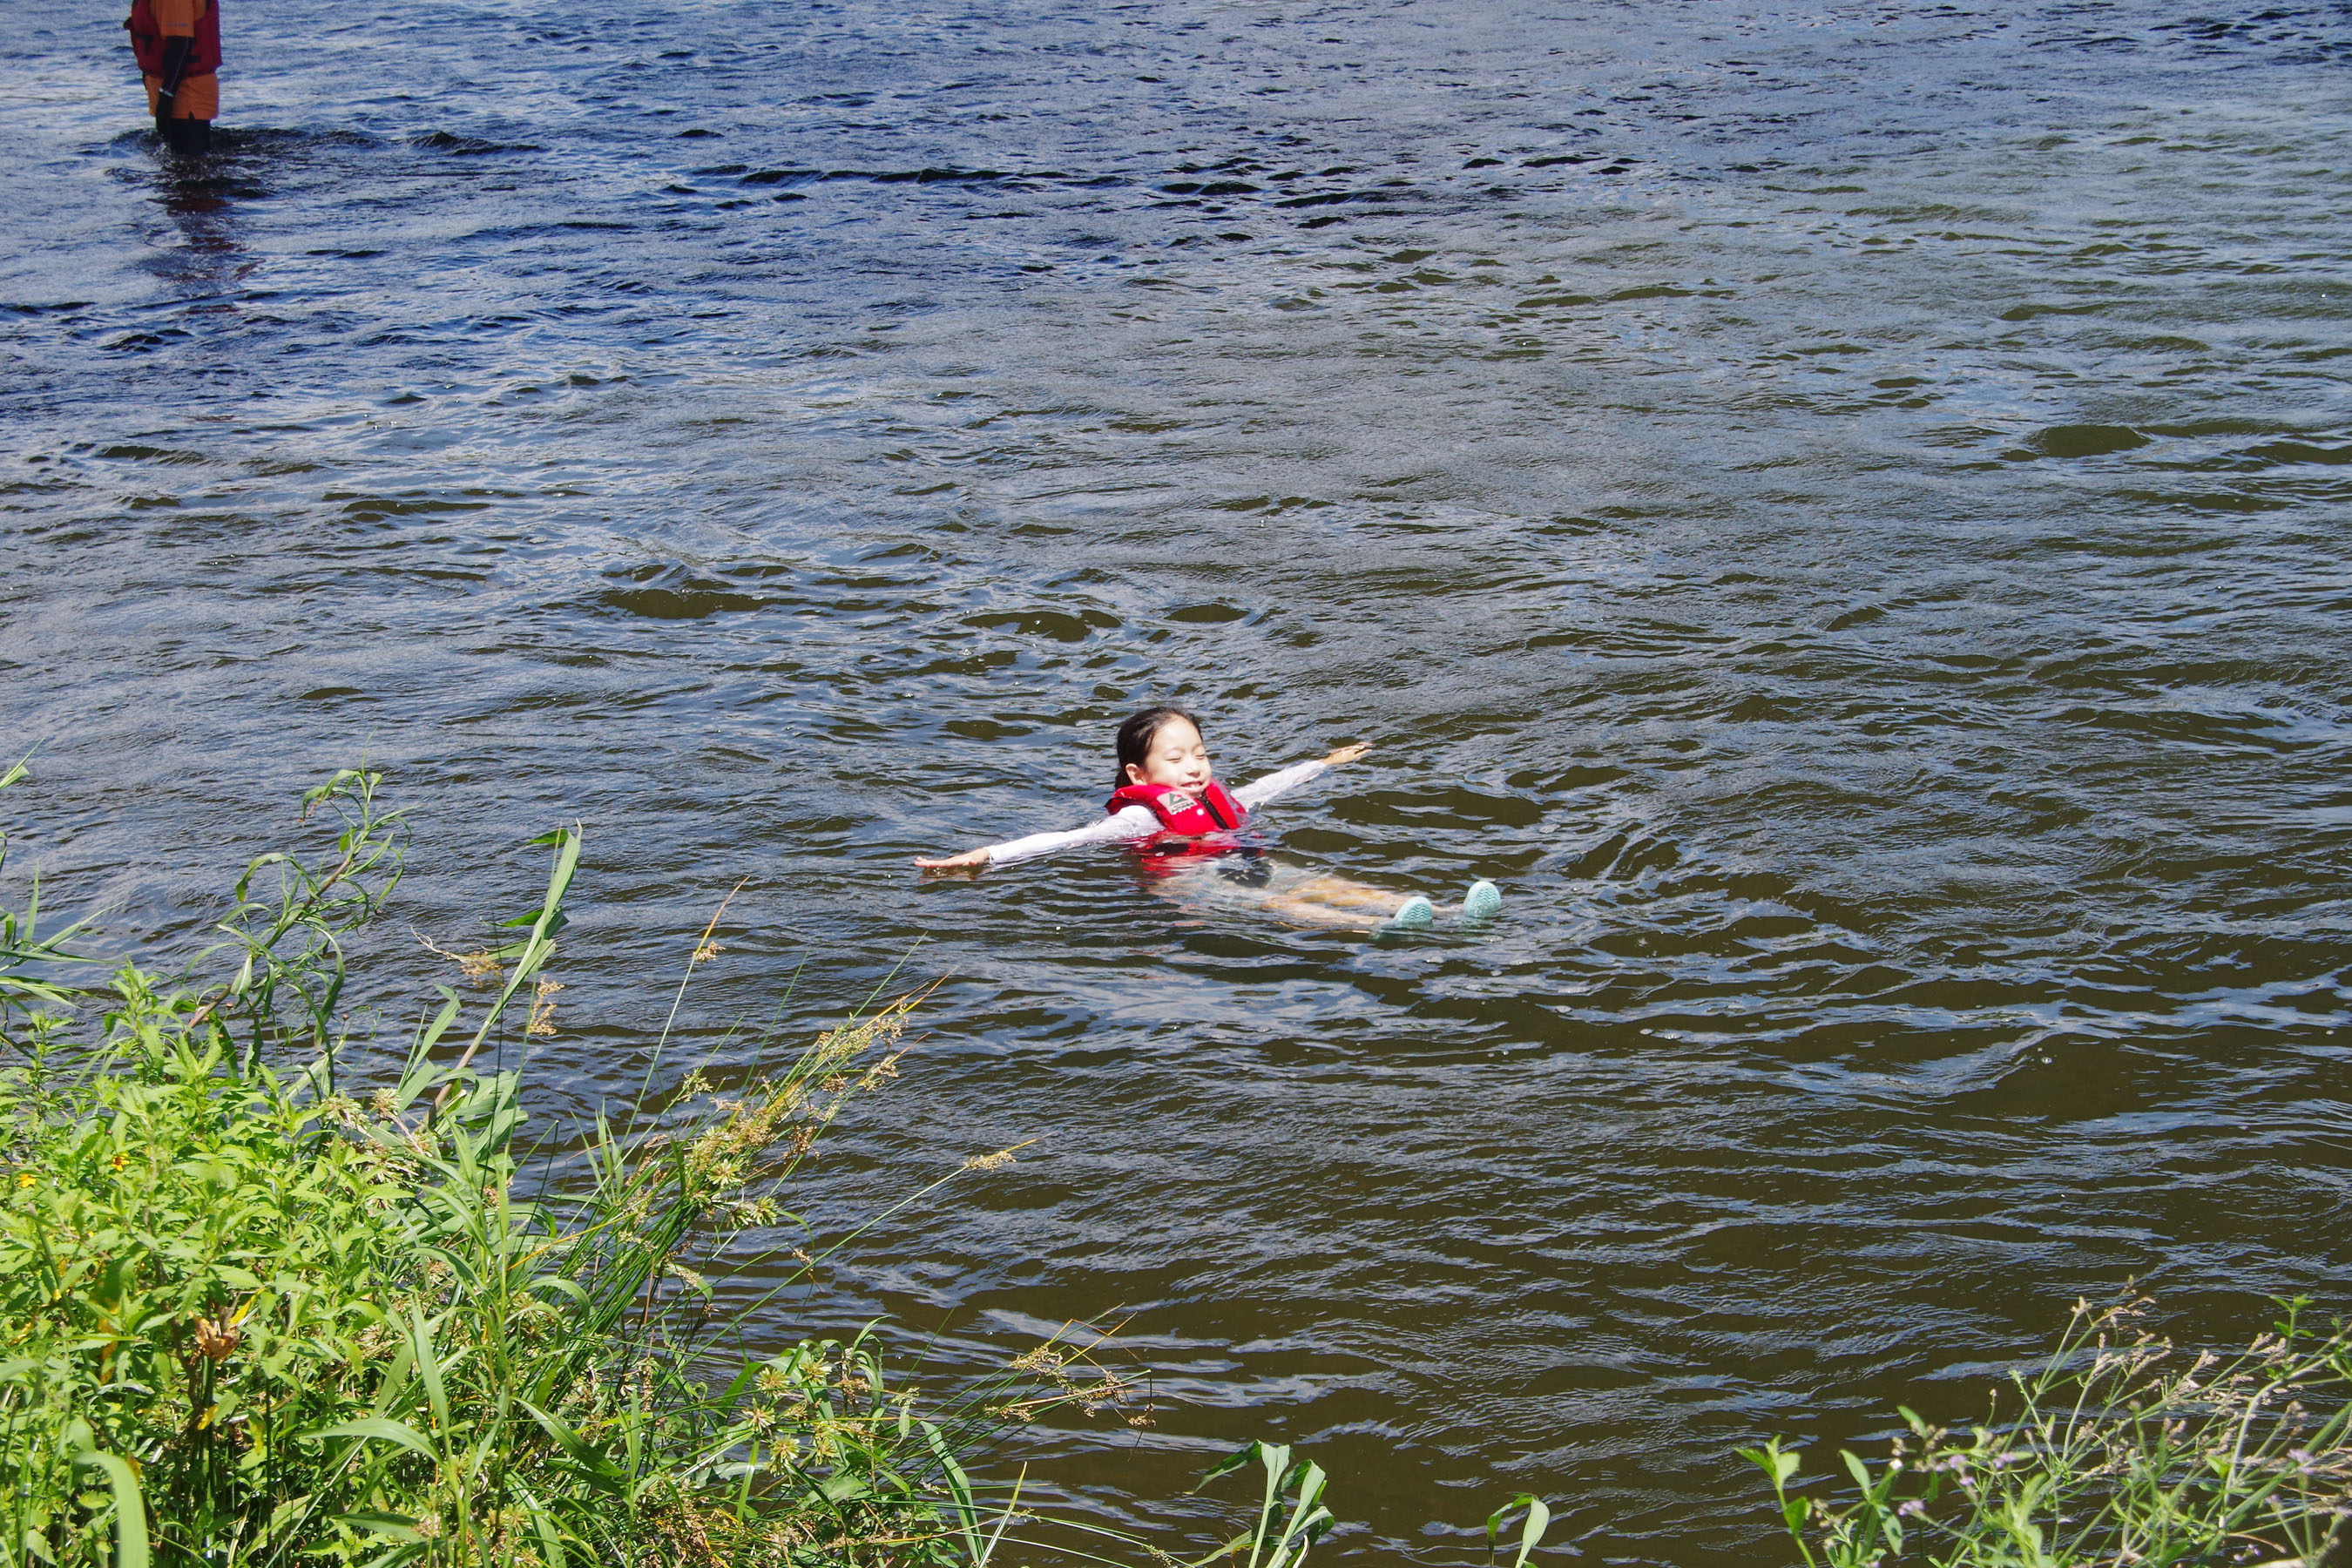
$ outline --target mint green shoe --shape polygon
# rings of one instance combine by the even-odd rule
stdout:
[[[1430,929],[1434,923],[1434,909],[1427,898],[1416,895],[1407,900],[1396,911],[1387,923],[1386,929],[1415,931]]]
[[[1486,921],[1498,914],[1503,904],[1499,890],[1491,880],[1480,879],[1473,883],[1465,893],[1461,905],[1461,918],[1466,921]]]

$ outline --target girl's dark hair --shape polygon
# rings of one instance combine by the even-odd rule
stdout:
[[[1118,729],[1116,743],[1118,768],[1114,789],[1126,788],[1129,783],[1126,770],[1129,764],[1141,764],[1148,756],[1159,731],[1171,720],[1182,720],[1200,731],[1200,721],[1190,712],[1178,708],[1162,706],[1143,710],[1129,717]]]

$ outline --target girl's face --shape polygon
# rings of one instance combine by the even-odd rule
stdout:
[[[1171,718],[1159,728],[1142,763],[1128,763],[1126,770],[1129,782],[1188,789],[1204,784],[1213,776],[1202,735],[1194,725],[1180,718]]]

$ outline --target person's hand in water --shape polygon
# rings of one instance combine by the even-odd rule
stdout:
[[[1359,742],[1339,748],[1327,755],[1323,760],[1325,765],[1335,767],[1359,759],[1370,749],[1369,743]]]
[[[985,867],[991,858],[988,848],[979,848],[948,858],[934,859],[916,858],[913,864],[925,870],[974,869]]]

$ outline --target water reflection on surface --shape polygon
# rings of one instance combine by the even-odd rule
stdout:
[[[195,933],[233,865],[288,832],[295,788],[364,754],[418,804],[415,923],[439,937],[532,896],[526,836],[578,816],[590,833],[551,1066],[572,1109],[634,1085],[684,946],[739,876],[752,876],[690,1019],[701,1041],[768,1014],[812,953],[784,1021],[805,1029],[899,962],[948,976],[919,1066],[845,1138],[824,1215],[834,1224],[973,1152],[1044,1137],[1013,1170],[885,1229],[812,1318],[835,1330],[884,1307],[969,1365],[1067,1317],[1117,1313],[1160,1379],[1158,1426],[1040,1439],[1108,1512],[1177,1490],[1219,1446],[1259,1432],[1312,1444],[1379,1551],[1450,1562],[1504,1494],[1544,1489],[1585,1555],[1627,1562],[1777,1561],[1731,1448],[1763,1433],[1849,1438],[1896,1400],[1965,1415],[1990,1365],[2040,1342],[2073,1296],[2150,1282],[2188,1333],[2239,1334],[2263,1291],[2341,1292],[2346,786],[2345,21],[2340,10],[1711,8],[1329,5],[1280,19],[1188,4],[1143,10],[710,7],[652,16],[424,5],[397,38],[295,9],[241,21],[224,153],[198,174],[160,166],[115,76],[113,18],[0,18],[33,83],[5,159],[19,242],[1,263],[8,732],[42,744],[26,850],[121,931]],[[905,860],[1098,810],[1109,727],[1133,706],[1197,702],[1236,776],[1366,738],[1375,754],[1263,817],[1287,858],[1443,895],[1489,874],[1512,899],[1490,936],[1387,945],[1168,909],[1108,855],[919,887]],[[405,931],[381,933],[386,963],[428,975]]]

